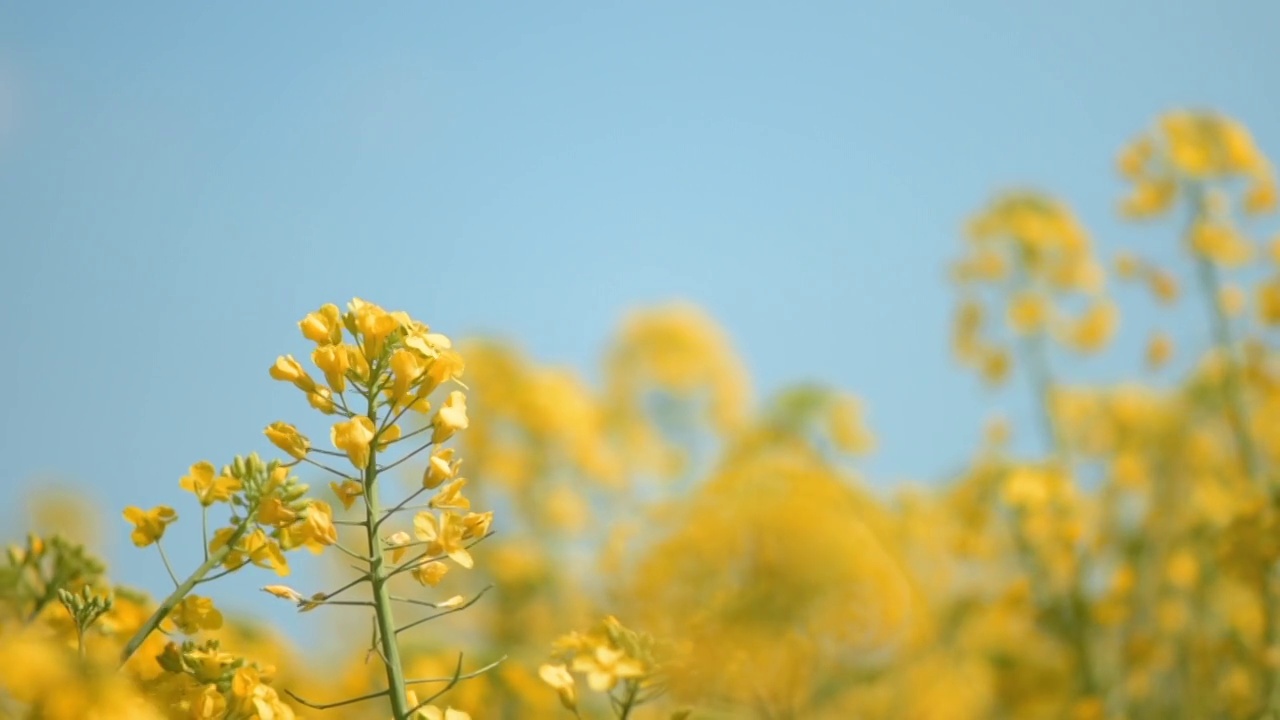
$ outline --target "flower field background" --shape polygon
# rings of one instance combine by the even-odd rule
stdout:
[[[855,465],[875,444],[856,397],[817,384],[789,387],[752,408],[744,367],[720,327],[693,306],[639,311],[626,321],[605,360],[600,388],[493,341],[455,342],[411,316],[361,300],[324,305],[298,322],[297,354],[280,355],[267,374],[299,391],[299,416],[266,425],[277,459],[238,456],[223,466],[199,459],[178,482],[187,504],[123,507],[137,548],[155,547],[175,589],[161,601],[114,583],[92,549],[53,533],[10,546],[0,583],[5,609],[1,653],[6,712],[16,717],[291,717],[325,710],[356,717],[420,717],[599,715],[814,717],[1263,717],[1280,708],[1280,542],[1274,469],[1280,455],[1280,380],[1267,333],[1280,322],[1280,237],[1263,243],[1251,231],[1277,209],[1275,172],[1243,125],[1216,113],[1173,111],[1122,149],[1117,168],[1132,184],[1120,212],[1140,222],[1187,218],[1170,230],[1195,278],[1186,289],[1171,271],[1125,252],[1109,274],[1084,228],[1063,201],[1028,190],[998,195],[972,218],[953,275],[959,290],[953,341],[956,357],[993,385],[1019,377],[1037,404],[1048,454],[1016,458],[1005,449],[1009,428],[996,423],[966,471],[927,491],[870,492]],[[1077,385],[1070,380],[1068,354],[1100,352],[1116,332],[1121,311],[1107,292],[1113,282],[1140,283],[1157,303],[1200,303],[1213,337],[1176,384]],[[213,583],[227,574],[263,569],[280,577],[261,587],[269,600],[294,604],[322,626],[358,627],[363,613],[371,631],[336,674],[317,672],[283,636],[218,610]],[[163,542],[198,543],[204,560],[192,570],[171,566]],[[323,572],[289,585],[291,553],[323,554]],[[1165,334],[1155,334],[1147,346],[1147,364],[1157,370],[1177,351]]]
[[[945,159],[927,163],[949,195],[977,198],[946,225],[945,254],[923,241],[898,274],[876,263],[912,237],[854,240],[803,262],[751,271],[748,242],[601,251],[676,277],[702,257],[684,298],[642,303],[652,289],[609,288],[629,298],[598,353],[581,353],[580,320],[603,311],[575,295],[580,312],[536,318],[540,298],[583,291],[569,279],[595,274],[602,299],[607,287],[640,275],[443,236],[419,247],[380,242],[378,212],[433,204],[389,184],[342,200],[373,216],[340,248],[292,240],[255,247],[181,235],[244,266],[215,274],[165,259],[174,246],[86,245],[58,266],[73,274],[79,266],[122,267],[123,302],[58,285],[84,316],[67,316],[31,301],[46,290],[16,283],[3,448],[15,468],[2,479],[9,520],[0,543],[0,718],[286,720],[290,718],[1280,720],[1280,201],[1274,155],[1280,128],[1219,109],[1133,94],[1151,103],[1082,165],[1098,171],[1086,183],[1057,191],[1051,166],[1026,178],[985,178],[979,187],[954,188]],[[42,121],[22,100],[59,119],[57,93],[13,92],[7,51],[42,71],[27,73],[31,87],[66,79],[48,58],[82,58],[36,14],[16,19],[61,50],[44,55],[0,26],[0,232],[59,245],[64,223],[86,222],[48,200],[55,175],[20,183],[15,168],[47,157],[9,140]],[[983,409],[969,416],[889,349],[904,345],[846,318],[911,325],[911,307],[945,298],[947,326],[896,330],[946,360]],[[823,268],[852,289],[859,310],[821,315],[790,267]],[[364,114],[355,158],[396,156],[385,139],[430,133],[397,129],[393,112]],[[487,333],[455,318],[473,305],[517,307],[530,327]],[[851,337],[859,354],[896,377],[822,377]],[[618,27],[620,17],[551,12],[564,39]],[[622,58],[657,58],[707,18],[694,14]],[[725,323],[700,290],[724,282],[751,311]],[[316,231],[342,214],[309,196],[264,195],[314,212]],[[126,285],[157,282],[191,303],[140,301]],[[109,482],[21,475],[42,467],[61,474],[90,461]],[[931,192],[896,168],[864,189]],[[790,373],[754,374],[749,348],[766,348]],[[244,367],[242,386],[207,385],[213,366]],[[44,256],[0,251],[3,268],[46,268]],[[243,449],[227,451],[214,419],[234,418]],[[614,186],[560,176],[599,203]],[[612,49],[570,47],[565,70]],[[543,222],[577,204],[548,205],[517,219]],[[389,48],[408,49],[407,31],[381,24]],[[634,68],[583,71],[594,83],[630,76]],[[862,260],[891,278],[857,285]],[[136,193],[127,180],[102,190],[105,200]],[[492,179],[458,163],[459,185]],[[639,212],[644,194],[601,212]],[[404,111],[403,76],[384,87]],[[97,307],[124,307],[108,324],[94,320]],[[259,318],[244,298],[272,297]],[[806,164],[820,188],[841,183]],[[525,108],[561,107],[542,95]]]

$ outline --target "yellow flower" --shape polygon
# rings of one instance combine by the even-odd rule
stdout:
[[[418,391],[418,396],[424,398],[436,389],[450,380],[454,380],[463,374],[465,365],[461,356],[452,350],[443,350],[427,364],[425,376]]]
[[[421,323],[417,323],[408,329],[404,342],[405,346],[417,351],[425,358],[434,358],[442,352],[451,348],[452,344],[449,338],[439,333],[431,333],[429,327]]]
[[[338,449],[346,452],[352,464],[359,470],[365,470],[370,460],[370,443],[374,440],[375,430],[373,422],[366,416],[357,416],[350,420],[337,423],[331,428],[331,443]]]
[[[135,529],[131,532],[131,539],[136,546],[145,547],[159,540],[163,535],[167,526],[177,520],[177,514],[170,506],[160,505],[145,511],[137,507],[131,506],[126,508],[123,513],[124,518],[135,525]]]
[[[1020,334],[1028,334],[1036,332],[1042,328],[1048,317],[1049,309],[1048,304],[1044,297],[1037,293],[1022,293],[1012,298],[1008,310],[1008,321],[1013,330]]]
[[[1191,232],[1191,246],[1196,253],[1216,263],[1228,267],[1242,265],[1252,257],[1252,247],[1245,239],[1231,228],[1222,224],[1201,220],[1196,222]]]
[[[335,410],[335,404],[332,398],[332,392],[326,387],[320,386],[316,386],[307,396],[308,403],[314,408],[324,414],[333,414]]]
[[[1144,268],[1142,261],[1130,253],[1125,253],[1118,255],[1115,261],[1115,270],[1117,275],[1122,279],[1127,280],[1131,280],[1136,278],[1140,275]]]
[[[1010,473],[1003,484],[1002,497],[1005,503],[1015,508],[1037,508],[1042,506],[1049,500],[1050,492],[1048,480],[1044,474],[1036,471],[1025,469],[1019,469]]]
[[[345,390],[346,374],[351,366],[351,352],[356,349],[343,345],[325,345],[315,349],[312,354],[312,361],[324,374],[327,382],[335,392],[341,393]]]
[[[190,467],[189,474],[180,479],[180,487],[195,494],[202,506],[208,507],[216,502],[228,502],[235,492],[241,489],[240,481],[228,475],[217,476],[215,468],[212,464],[206,461],[200,461]]]
[[[433,489],[437,487],[444,481],[455,477],[461,460],[454,460],[455,450],[451,448],[441,448],[435,450],[431,455],[423,475],[423,488],[428,489]]]
[[[412,576],[420,583],[427,586],[436,586],[448,571],[448,566],[441,562],[436,561],[432,561],[415,567],[411,572]]]
[[[438,518],[431,512],[419,512],[414,519],[415,536],[428,543],[427,552],[432,555],[445,555],[463,567],[469,569],[473,567],[473,560],[463,543],[464,526],[459,522],[458,516],[446,511]]]
[[[303,596],[295,590],[287,586],[281,585],[266,585],[260,589],[278,598],[285,599],[294,602],[302,602]]]
[[[599,692],[610,692],[620,679],[633,679],[645,676],[645,668],[638,660],[628,657],[623,650],[603,645],[597,645],[592,652],[574,657],[573,670],[587,674],[587,685],[593,690]]]
[[[1280,279],[1272,279],[1259,285],[1257,292],[1257,313],[1261,322],[1269,326],[1280,325]]]
[[[414,385],[421,378],[424,371],[422,360],[418,354],[408,349],[400,348],[392,353],[389,363],[392,374],[392,382],[388,392],[393,406],[400,407],[402,402],[409,397]]]
[[[231,686],[232,694],[242,701],[249,700],[262,683],[260,675],[256,669],[248,665],[238,668],[232,678]]]
[[[1176,181],[1167,177],[1159,178],[1142,178],[1136,182],[1131,195],[1121,203],[1121,213],[1127,217],[1137,219],[1150,217],[1161,214],[1171,207],[1176,197],[1177,187]]]
[[[185,701],[190,708],[188,716],[194,720],[218,720],[226,716],[227,702],[215,684],[195,685],[188,694]]]
[[[232,528],[222,528],[215,531],[213,537],[209,543],[208,549],[210,553],[214,553],[229,545],[230,549],[223,562],[223,566],[232,571],[244,565],[247,561],[243,551],[243,538],[238,539],[234,545],[230,545],[233,536],[236,531]]]
[[[1147,346],[1146,355],[1147,366],[1153,369],[1157,369],[1164,366],[1172,356],[1173,350],[1173,345],[1172,341],[1166,333],[1156,333],[1150,339]]]
[[[1125,147],[1117,158],[1117,167],[1121,175],[1131,179],[1135,179],[1141,176],[1146,165],[1153,153],[1153,147],[1151,141],[1145,137]]]
[[[363,350],[359,347],[350,345],[343,345],[346,352],[349,371],[358,382],[368,383],[371,379],[371,368]]]
[[[377,305],[355,298],[349,304],[350,317],[354,332],[362,337],[365,356],[371,359],[381,355],[386,337],[399,328],[400,324],[393,316]]]
[[[574,710],[577,704],[575,682],[573,677],[564,664],[543,664],[539,669],[539,677],[558,693],[561,703],[566,709]]]
[[[272,569],[280,576],[287,576],[290,571],[286,560],[280,547],[276,541],[268,536],[260,529],[257,529],[243,540],[243,552],[247,555],[250,562],[259,567]]]
[[[438,444],[448,440],[456,431],[468,428],[468,420],[466,408],[466,398],[462,391],[451,391],[444,404],[437,412],[433,420],[433,429],[432,442]]]
[[[308,438],[298,432],[297,428],[288,423],[277,421],[268,426],[263,432],[275,446],[296,459],[303,459],[310,450],[310,443]]]
[[[189,661],[195,678],[201,682],[216,682],[220,680],[226,668],[235,662],[236,658],[232,654],[215,649],[195,650],[182,653]]]
[[[983,377],[989,384],[998,385],[1002,383],[1007,379],[1011,365],[1009,354],[1001,348],[987,348],[980,356],[980,370]]]
[[[195,595],[188,595],[175,606],[169,617],[181,632],[189,635],[194,634],[202,630],[217,630],[223,626],[223,617],[221,613],[214,605],[212,599]]]
[[[1191,551],[1184,549],[1175,553],[1167,562],[1165,570],[1167,579],[1172,586],[1182,590],[1190,589],[1198,581],[1200,571],[1199,562]]]
[[[270,376],[274,379],[293,383],[297,388],[305,392],[311,392],[315,387],[315,383],[297,361],[291,355],[279,356],[270,370]]]
[[[397,531],[383,541],[391,552],[392,563],[399,563],[401,559],[407,551],[411,538],[405,531]]]
[[[460,478],[452,482],[433,497],[429,502],[430,507],[438,509],[451,509],[466,510],[470,508],[470,501],[462,495],[462,490],[468,482],[464,479]]]
[[[398,424],[392,424],[384,429],[378,436],[377,447],[379,451],[385,450],[388,446],[400,439],[402,433],[401,428]]]
[[[1223,151],[1223,156],[1227,167],[1238,173],[1257,174],[1267,163],[1259,152],[1249,131],[1241,124],[1228,118],[1218,116],[1216,125]]]
[[[297,518],[297,512],[288,507],[280,498],[275,496],[264,499],[259,506],[255,519],[261,524],[279,528],[283,528],[293,523]]]
[[[303,516],[303,521],[295,528],[296,532],[294,538],[302,542],[312,553],[320,553],[324,547],[336,544],[338,540],[336,527],[332,518],[332,509],[326,502],[312,499],[308,504]]]
[[[1262,214],[1274,211],[1277,206],[1277,189],[1275,179],[1267,177],[1258,181],[1247,190],[1243,200],[1244,211],[1251,214]]]
[[[1179,291],[1177,280],[1167,273],[1162,271],[1152,271],[1147,278],[1149,289],[1159,302],[1166,305],[1176,301]]]
[[[479,513],[470,512],[463,516],[460,522],[463,528],[463,540],[482,537],[488,534],[493,520],[493,514],[490,510],[489,512]]]
[[[346,510],[350,510],[354,504],[357,497],[363,496],[364,490],[363,485],[355,480],[347,479],[340,484],[333,481],[330,482],[330,487],[341,503]]]
[[[298,325],[304,337],[321,345],[332,345],[340,343],[342,339],[342,325],[340,308],[333,304],[325,304],[316,312],[308,314]]]
[[[1093,352],[1102,348],[1114,336],[1118,323],[1118,314],[1113,304],[1102,302],[1093,305],[1075,322],[1068,327],[1065,342],[1078,352]]]

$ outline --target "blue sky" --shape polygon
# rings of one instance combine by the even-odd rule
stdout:
[[[674,299],[694,300],[726,326],[764,392],[794,380],[823,380],[863,396],[881,448],[866,465],[873,482],[934,481],[964,464],[990,411],[1004,408],[1019,424],[1029,416],[1019,393],[991,393],[950,361],[947,334],[955,295],[944,279],[964,218],[1000,187],[1029,183],[1057,192],[1076,208],[1107,258],[1125,246],[1158,258],[1173,256],[1171,228],[1123,226],[1112,212],[1122,186],[1112,171],[1115,151],[1164,109],[1187,105],[1220,108],[1251,126],[1268,155],[1280,158],[1280,97],[1270,90],[1279,61],[1279,3],[899,3],[777,2],[385,3],[94,3],[76,9],[43,2],[0,5],[0,302],[1,366],[9,382],[0,419],[0,495],[14,520],[29,482],[74,488],[104,507],[106,548],[120,580],[163,591],[159,564],[129,547],[119,509],[130,503],[185,502],[175,484],[191,462],[265,448],[262,425],[306,413],[292,390],[269,381],[265,370],[277,354],[300,351],[295,320],[318,304],[357,296],[410,311],[451,335],[495,334],[511,338],[540,360],[590,369],[626,309]],[[1199,312],[1161,319],[1138,295],[1122,295],[1126,338],[1107,356],[1073,368],[1076,377],[1118,377],[1135,370],[1146,328],[1159,321],[1187,345],[1204,341]]]

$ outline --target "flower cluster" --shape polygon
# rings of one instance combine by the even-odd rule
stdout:
[[[1002,305],[1006,328],[1034,356],[1025,360],[1030,364],[1038,363],[1046,335],[1054,337],[1063,345],[1081,353],[1094,353],[1106,345],[1117,330],[1118,310],[1104,294],[1104,271],[1093,255],[1089,236],[1067,207],[1042,193],[1019,190],[998,197],[969,223],[967,255],[954,266],[953,274],[966,294],[956,315],[954,347],[958,359],[977,368],[990,383],[1002,383],[1012,367],[1014,352],[987,323],[991,305]],[[1083,307],[1072,314],[1071,308],[1083,302]]]
[[[344,312],[331,303],[306,316],[298,324],[303,337],[315,344],[310,360],[323,379],[320,383],[291,355],[279,356],[270,369],[271,378],[293,385],[316,411],[336,419],[328,429],[332,451],[316,447],[294,424],[278,421],[265,428],[266,438],[298,463],[305,463],[332,476],[330,488],[344,511],[363,510],[355,520],[343,521],[361,531],[362,551],[341,544],[332,521],[325,523],[326,540],[360,563],[360,575],[336,590],[306,596],[287,586],[271,585],[264,588],[269,594],[295,602],[304,611],[324,605],[365,604],[373,609],[375,630],[370,650],[378,653],[384,664],[386,687],[374,696],[386,696],[396,720],[437,717],[441,711],[426,700],[420,701],[408,686],[399,645],[398,634],[434,617],[430,616],[397,626],[393,604],[455,611],[471,605],[459,595],[436,602],[392,595],[391,583],[396,576],[409,575],[422,586],[436,587],[452,566],[471,569],[476,565],[468,548],[489,536],[493,513],[475,512],[463,492],[469,481],[459,475],[461,460],[447,443],[470,424],[465,393],[458,389],[465,365],[449,339],[401,311],[390,311],[356,298]],[[424,460],[417,489],[393,505],[385,507],[381,495],[391,470],[418,456]],[[369,586],[370,600],[353,602],[340,597],[360,584]],[[413,510],[412,533],[393,529],[401,512]],[[369,695],[331,703],[299,702],[315,708],[338,707],[370,699]],[[291,522],[290,507],[274,505],[270,518]],[[315,544],[314,528],[291,536],[294,543]],[[414,417],[429,418],[420,428],[403,429]],[[410,504],[428,491],[432,493],[423,505]],[[445,396],[432,411],[438,393]],[[399,452],[398,459],[386,461],[388,455]],[[314,512],[299,517],[307,523]],[[461,666],[453,681],[461,679]],[[446,709],[447,718],[458,714]]]
[[[540,678],[556,691],[562,705],[581,718],[575,673],[584,676],[589,690],[607,695],[611,710],[620,718],[626,718],[636,708],[664,694],[654,638],[625,628],[616,618],[608,616],[587,634],[572,632],[554,641],[553,663],[543,664],[539,669]],[[672,718],[683,718],[687,713],[677,712]]]

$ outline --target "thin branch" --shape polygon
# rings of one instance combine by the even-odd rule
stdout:
[[[387,465],[382,466],[378,469],[379,473],[390,470],[410,459],[424,450],[432,446],[435,443],[429,442],[420,446],[416,449],[397,460]]]
[[[197,585],[211,582],[231,574],[248,564],[246,561],[239,564],[203,578],[197,581]]]
[[[175,574],[163,549],[161,541],[158,537],[155,543],[165,568],[175,587],[176,588],[181,585]],[[206,562],[207,560],[207,549],[206,551]]]
[[[344,706],[388,695],[388,691],[384,690],[358,697],[331,703],[316,703],[309,701],[286,689],[285,693],[298,703],[310,708],[320,710],[325,710]]]
[[[388,427],[397,423],[400,419],[409,409],[417,401],[416,397],[413,401],[403,407],[393,415],[389,412],[376,432],[379,437]],[[392,409],[395,409],[393,404]],[[402,439],[397,437],[397,440]]]
[[[321,600],[327,600],[337,596],[361,583],[370,580],[368,573],[366,573],[333,591],[325,594]]]
[[[406,505],[427,489],[425,488],[419,488],[395,506],[388,510],[376,521],[374,526],[375,530],[396,513],[402,510],[406,509]]]
[[[416,430],[404,434],[394,442],[400,442],[434,429],[432,425],[430,423]]]
[[[436,613],[409,623],[400,627],[395,630],[396,635],[417,626],[438,618],[464,610],[468,608],[475,603],[487,592],[494,587],[491,585],[486,587],[479,592],[470,600],[456,607]]]
[[[410,511],[419,510],[436,509],[429,502],[415,505],[408,505],[396,509],[396,511]]]
[[[370,562],[369,559],[350,549],[339,543],[334,542],[332,546],[349,556],[359,561],[367,563]]]
[[[411,716],[418,710],[426,706],[439,697],[454,687],[461,679],[461,671],[463,659],[462,653],[459,653],[458,660],[456,665],[454,674],[446,686],[442,688],[434,694],[411,708],[408,714]]]
[[[426,607],[434,609],[440,609],[441,605],[440,603],[436,603],[393,595],[389,598],[394,601]]]
[[[315,607],[324,605],[345,606],[375,607],[374,603],[370,601],[355,600],[347,601],[312,600],[304,599],[297,603],[301,611],[309,610]]]
[[[346,453],[314,447],[311,447],[309,451],[313,453],[317,453],[336,458],[345,459],[348,457]]]
[[[307,463],[333,474],[345,480],[356,480],[345,473],[339,471],[322,463],[312,460],[308,456],[301,459]]]
[[[495,668],[507,659],[505,655],[497,660],[483,667],[466,674],[458,676],[457,680],[464,680],[476,677]],[[454,677],[442,677],[436,678],[406,679],[406,685],[446,682],[454,681]]]

